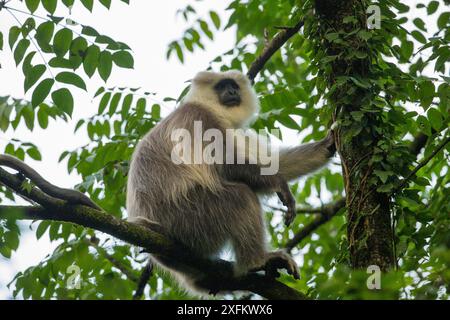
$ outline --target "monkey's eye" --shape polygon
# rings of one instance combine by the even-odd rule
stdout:
[[[226,78],[228,79],[223,79],[218,82],[214,87],[214,89],[218,91],[222,91],[229,88],[236,90],[239,90],[240,88],[238,84],[232,79],[230,79]]]

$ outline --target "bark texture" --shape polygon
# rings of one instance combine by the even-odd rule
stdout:
[[[369,161],[380,138],[376,133],[376,125],[381,124],[375,115],[368,115],[368,124],[360,132],[349,134],[353,127],[349,125],[343,125],[335,132],[338,151],[341,156],[346,193],[347,218],[348,222],[347,231],[350,262],[353,268],[366,268],[371,265],[378,265],[382,271],[386,271],[393,267],[395,262],[393,250],[393,236],[391,223],[390,200],[388,194],[377,192],[375,186],[367,181],[373,174],[373,169]],[[358,36],[356,32],[352,33],[356,28],[367,29],[366,18],[366,2],[358,0],[337,1],[333,0],[315,0],[316,15],[319,21],[323,45],[327,56],[338,56],[335,60],[322,67],[330,90],[341,77],[365,78],[370,75],[370,55],[365,59],[355,58],[349,59],[349,50],[368,52],[367,41]],[[359,86],[353,85],[348,83],[339,87],[329,96],[329,102],[336,112],[334,120],[339,120],[348,123],[352,113],[362,111],[362,106],[370,99],[375,97],[375,93],[370,93]],[[343,31],[345,42],[341,43],[324,38],[326,33]],[[347,16],[356,18],[356,25],[344,21]]]

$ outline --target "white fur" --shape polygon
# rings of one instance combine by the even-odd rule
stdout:
[[[210,71],[199,72],[192,81],[191,88],[184,98],[182,103],[188,103],[199,104],[211,110],[211,112],[218,116],[223,123],[225,128],[242,128],[248,126],[254,119],[259,111],[259,101],[249,79],[239,71],[234,70],[219,73]],[[221,80],[227,78],[234,79],[240,87],[241,97],[242,101],[240,106],[227,108],[220,104],[217,94],[214,90],[214,85]]]

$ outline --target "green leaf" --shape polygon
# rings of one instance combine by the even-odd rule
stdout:
[[[203,20],[199,20],[200,27],[203,32],[209,39],[213,40],[213,34],[209,28],[208,24]]]
[[[45,9],[51,14],[53,14],[55,12],[57,5],[57,0],[41,0],[42,3]]]
[[[21,39],[17,45],[15,50],[14,51],[14,58],[16,65],[17,67],[23,59],[24,56],[30,44],[30,41],[27,39]]]
[[[217,30],[218,28],[219,30],[221,23],[220,18],[218,14],[214,11],[210,11],[209,13],[210,17],[214,24]]]
[[[38,111],[37,114],[38,122],[40,126],[42,129],[46,129],[48,126],[48,114],[45,109],[41,107]],[[42,107],[42,104],[41,105]]]
[[[69,50],[72,42],[73,34],[71,30],[64,28],[57,32],[54,37],[53,46],[55,54],[60,57],[64,56]]]
[[[392,183],[388,183],[390,184],[383,185],[377,188],[377,191],[383,193],[387,193],[391,191],[392,189],[393,191],[394,185]]]
[[[433,100],[435,93],[435,89],[434,84],[430,81],[424,81],[420,83],[419,88],[419,94],[421,102],[421,105],[424,110],[427,110],[428,108],[431,104]]]
[[[110,106],[108,114],[111,115],[113,115],[117,109],[119,103],[121,98],[121,93],[116,93],[111,100]]]
[[[85,8],[86,7],[91,13],[93,9],[93,7],[94,1],[92,0],[81,0],[81,1]]]
[[[49,65],[54,68],[75,69],[73,64],[72,61],[69,60],[64,58],[54,57],[49,61]]]
[[[73,40],[71,44],[70,49],[71,54],[76,55],[81,57],[85,57],[86,51],[88,47],[88,43],[86,39],[82,37],[77,37],[77,38]]]
[[[430,108],[427,113],[428,119],[432,127],[437,131],[438,131],[442,128],[444,119],[443,115],[436,109]]]
[[[423,44],[426,44],[427,42],[427,41],[424,35],[420,32],[416,30],[415,30],[411,32],[411,35],[418,41]]]
[[[104,94],[99,104],[99,107],[98,114],[102,114],[106,108],[109,102],[111,97],[111,93],[109,92],[108,92]]]
[[[26,105],[22,110],[22,115],[24,118],[26,125],[28,129],[33,130],[34,126],[35,113],[31,105]]]
[[[447,28],[449,23],[450,23],[450,12],[443,12],[439,17],[437,23],[439,29],[443,29]]]
[[[134,59],[132,55],[127,51],[118,51],[113,54],[113,60],[116,65],[123,68],[128,68],[132,69],[134,66]]]
[[[95,29],[89,26],[83,26],[82,30],[82,34],[89,36],[98,36],[99,34]]]
[[[421,30],[426,32],[425,22],[420,18],[415,18],[413,21],[414,25],[420,29]]]
[[[439,2],[437,1],[430,1],[430,3],[428,5],[427,10],[427,14],[430,15],[434,14],[437,10],[439,6]]]
[[[3,33],[1,31],[0,33],[0,51],[4,50],[3,49],[4,41],[3,37]]]
[[[374,173],[379,177],[383,184],[385,184],[390,175],[394,174],[393,173],[392,171],[388,171],[374,170]]]
[[[81,77],[74,73],[70,72],[62,72],[57,75],[55,79],[59,82],[73,85],[86,91],[87,91],[86,85],[84,81]]]
[[[183,51],[182,50],[180,45],[176,42],[173,44],[176,51],[177,56],[181,63],[185,62],[184,61]]]
[[[43,236],[49,227],[51,223],[50,221],[41,221],[36,231],[36,236],[38,240]]]
[[[325,38],[329,41],[331,42],[339,38],[339,33],[329,33],[325,35]]]
[[[111,54],[107,51],[102,51],[99,58],[99,62],[98,71],[102,79],[106,82],[110,75],[112,70],[112,58]]]
[[[19,36],[21,31],[19,27],[15,26],[14,26],[10,28],[9,33],[9,45],[12,51],[14,45],[16,42]]]
[[[37,9],[39,5],[40,1],[41,0],[25,0],[26,5],[28,9],[31,13],[34,13]]]
[[[52,93],[52,98],[54,103],[57,107],[68,115],[71,116],[73,111],[74,105],[74,101],[71,93],[68,89],[64,88],[62,88]]]
[[[133,99],[133,95],[131,94],[129,94],[124,98],[121,111],[121,114],[123,118],[126,118],[130,109]]]
[[[94,96],[94,98],[95,98],[101,94],[105,92],[106,89],[104,87],[100,87],[96,92]]]
[[[19,245],[19,235],[15,232],[9,231],[4,234],[4,237],[5,243],[8,247],[14,251],[15,249],[16,251]]]
[[[37,161],[41,161],[42,159],[41,153],[40,153],[38,149],[33,147],[33,148],[28,149],[26,152],[31,158]]]
[[[407,41],[403,41],[401,45],[401,52],[404,58],[408,61],[412,55],[414,51],[414,42],[405,40]]]
[[[154,120],[159,120],[161,117],[161,106],[158,104],[154,104],[152,107],[151,115]]]
[[[53,36],[54,28],[54,23],[48,21],[43,23],[37,28],[35,38],[40,42],[47,44],[49,44]]]
[[[29,71],[30,71],[33,66],[31,63],[36,53],[36,51],[32,51],[26,56],[23,62],[22,69],[22,70],[25,76]]]
[[[35,89],[32,95],[32,106],[35,107],[42,103],[47,97],[49,94],[54,83],[54,79],[47,79],[43,80]]]
[[[110,9],[111,4],[111,0],[100,0],[100,3],[108,9]]]
[[[24,91],[27,92],[41,77],[41,76],[45,73],[46,69],[45,65],[40,64],[33,67],[25,74],[24,87]]]
[[[87,49],[86,56],[83,62],[83,67],[86,74],[91,78],[95,72],[98,66],[99,62],[100,53],[100,49],[97,45],[92,45]]]
[[[66,7],[71,8],[73,5],[75,0],[62,0],[62,1]]]
[[[431,127],[428,121],[424,116],[420,115],[419,115],[417,119],[417,123],[422,132],[426,134],[427,136],[431,136],[432,134]]]

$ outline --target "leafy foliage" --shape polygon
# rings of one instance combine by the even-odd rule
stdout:
[[[236,29],[236,46],[210,62],[215,70],[239,69],[245,72],[270,39],[279,31],[276,27],[289,27],[302,19],[305,27],[283,48],[272,57],[256,80],[255,88],[261,100],[261,115],[253,126],[258,129],[288,128],[302,133],[303,142],[322,139],[332,120],[334,98],[350,104],[357,99],[363,100],[363,108],[341,118],[339,125],[348,132],[344,144],[361,135],[367,145],[373,145],[374,153],[367,156],[359,165],[369,165],[372,169],[366,181],[379,192],[388,194],[392,202],[397,269],[382,276],[382,290],[369,290],[366,285],[367,271],[349,269],[345,209],[305,239],[293,252],[300,261],[301,281],[283,277],[284,282],[318,299],[396,299],[401,298],[448,299],[450,278],[450,204],[449,145],[412,177],[406,188],[397,192],[396,188],[414,169],[419,159],[428,157],[449,134],[449,107],[450,15],[447,1],[419,1],[415,8],[398,0],[381,0],[376,3],[381,11],[381,29],[358,28],[357,16],[343,17],[351,30],[331,30],[320,24],[314,12],[314,1],[274,0],[232,0],[225,15],[211,11],[204,17],[197,14],[198,3],[190,3],[178,12],[192,26],[168,45],[167,58],[185,62],[193,52],[206,49],[208,41],[213,41],[216,33],[229,28]],[[134,62],[130,47],[73,20],[52,15],[62,6],[82,5],[89,11],[94,11],[94,1],[52,1],[26,0],[25,4],[30,14],[44,8],[48,15],[39,20],[32,15],[7,31],[0,30],[0,49],[6,50],[3,41],[9,44],[13,60],[25,75],[24,92],[32,90],[31,102],[0,96],[0,131],[25,125],[32,131],[36,123],[45,130],[50,120],[65,121],[72,115],[74,104],[72,93],[75,88],[87,90],[84,77],[92,77],[96,72],[106,83],[114,67],[133,68]],[[12,282],[15,296],[36,299],[60,298],[83,299],[131,298],[146,258],[125,245],[70,224],[42,221],[35,230],[38,239],[47,233],[51,240],[61,243],[55,252],[38,265],[18,274]],[[76,188],[88,194],[107,211],[119,217],[125,217],[125,189],[129,160],[136,144],[161,118],[160,105],[151,102],[152,93],[138,88],[124,88],[99,88],[94,96],[99,108],[95,117],[78,121],[75,131],[86,130],[91,143],[77,149],[63,151],[60,160],[68,159],[68,172],[76,171],[84,181]],[[298,204],[316,204],[339,199],[344,196],[344,184],[337,163],[292,185]],[[289,231],[282,225],[281,210],[266,207],[272,246],[281,247],[314,219],[313,214],[299,214]],[[187,297],[165,275],[159,273],[151,278],[146,298],[175,299]],[[20,230],[14,221],[0,221],[0,254],[8,258],[19,245]],[[351,63],[366,62],[369,72],[365,75],[352,75],[333,78],[332,64],[338,59]],[[36,146],[12,139],[4,151],[25,160],[26,156],[39,160],[41,156]],[[78,289],[67,289],[68,267],[79,266],[83,283]],[[418,156],[411,148],[411,142],[417,135],[426,135],[425,149]],[[15,199],[10,191],[0,186],[0,200]],[[344,49],[338,56],[325,49],[324,43]],[[98,1],[109,10],[112,1]],[[5,7],[0,14],[15,13],[11,8]]]

